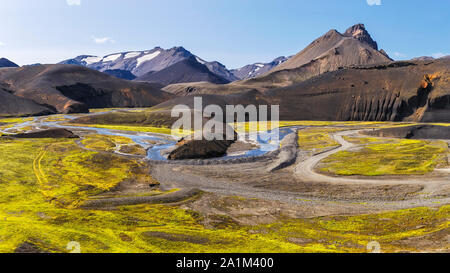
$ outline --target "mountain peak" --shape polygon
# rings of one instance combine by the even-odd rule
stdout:
[[[18,65],[5,58],[0,58],[0,67],[18,67]]]
[[[176,46],[172,48],[169,50],[174,50],[176,52],[186,52],[190,53],[190,51],[189,51],[182,46]]]
[[[355,38],[356,39],[369,45],[376,50],[378,50],[378,46],[377,42],[374,41],[368,31],[366,30],[365,25],[360,23],[348,28],[344,34],[344,36],[351,37]]]

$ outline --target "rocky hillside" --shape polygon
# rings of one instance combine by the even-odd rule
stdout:
[[[397,121],[450,122],[450,60],[445,59],[430,61],[393,62],[388,64],[349,67],[323,74],[286,87],[267,90],[234,92],[230,94],[214,95],[209,94],[201,95],[208,104],[216,104],[222,106],[229,104],[255,104],[280,105],[280,117],[284,120],[328,120],[351,121]],[[183,104],[192,107],[194,95],[190,95],[169,101],[155,107],[159,109],[169,108],[174,105]]]
[[[450,60],[437,60],[435,61],[397,62],[386,65],[380,65],[348,68],[325,74],[291,86],[264,92],[264,96],[268,101],[279,102],[281,114],[284,119],[329,120],[399,121],[450,122]]]

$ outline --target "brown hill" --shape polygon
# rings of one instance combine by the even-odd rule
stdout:
[[[308,80],[287,87],[263,91],[240,92],[227,95],[202,95],[206,104],[217,104],[222,106],[226,104],[273,104],[280,105],[280,116],[282,120],[338,120],[345,121],[349,120],[378,121],[413,121],[436,122],[450,122],[450,60],[443,60],[432,61],[394,62],[389,64],[347,68],[323,74]],[[177,104],[184,104],[192,107],[193,96],[186,96],[177,98],[154,107],[168,109]]]
[[[9,90],[7,85],[0,83],[0,116],[4,117],[15,116],[26,116],[43,115],[55,113],[52,109],[40,105],[29,99],[18,97],[12,94],[12,91]]]
[[[0,81],[8,84],[13,95],[31,100],[40,105],[42,105],[61,113],[73,113],[86,112],[91,108],[120,107],[149,107],[170,99],[174,96],[161,90],[153,85],[146,83],[132,82],[116,78],[87,68],[74,65],[59,65],[42,65],[0,69]]]
[[[359,24],[349,28],[343,35],[336,30],[331,30],[327,33],[314,41],[310,45],[293,57],[284,63],[274,68],[271,72],[297,68],[314,61],[320,68],[322,73],[335,70],[341,67],[345,67],[355,65],[364,65],[388,62],[393,61],[382,51],[378,51],[378,44],[373,40],[363,24]]]

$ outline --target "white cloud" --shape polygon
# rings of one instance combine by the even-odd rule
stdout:
[[[437,58],[439,58],[450,55],[450,53],[445,53],[440,52],[432,54],[432,57]]]
[[[394,52],[394,56],[398,58],[406,58],[407,56],[408,55],[398,52]]]
[[[5,44],[4,43],[0,41],[0,46],[4,46]]]
[[[95,37],[93,36],[92,38],[94,42],[94,43],[99,44],[111,43],[115,43],[115,40],[111,39],[113,38],[107,37]]]
[[[376,5],[378,6],[382,5],[382,4],[381,0],[366,0],[368,5],[372,6]]]
[[[81,0],[66,0],[67,4],[70,6],[80,6],[81,4]]]

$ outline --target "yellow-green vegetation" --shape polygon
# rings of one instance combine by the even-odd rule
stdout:
[[[310,151],[320,152],[328,149],[334,147],[339,146],[339,143],[332,138],[330,134],[342,131],[342,129],[332,128],[328,128],[309,128],[298,131],[298,143],[299,149]]]
[[[120,136],[92,134],[85,136],[81,143],[84,147],[90,150],[110,152],[114,152],[117,151],[121,153],[133,155],[139,155],[144,156],[147,154],[145,149],[139,145],[135,144],[130,138]]]
[[[127,145],[121,145],[119,148],[118,152],[125,154],[134,155],[145,156],[147,155],[147,151],[141,146],[137,144],[129,144]]]
[[[389,142],[389,140],[384,139],[380,138],[370,137],[357,137],[347,136],[343,136],[344,140],[345,140],[348,142],[355,144],[363,144],[378,143]]]
[[[387,122],[365,121],[280,121],[279,123],[280,127],[297,126],[314,126],[312,127],[335,126],[346,127],[350,130],[355,127],[362,127],[366,129],[377,128],[379,129],[384,128],[401,127],[414,125],[417,123],[395,122]]]
[[[20,123],[28,121],[32,121],[34,119],[32,118],[7,118],[3,119],[0,119],[0,123]]]
[[[416,209],[375,215],[308,219],[300,220],[286,220],[268,225],[252,226],[226,225],[220,228],[205,228],[202,223],[202,216],[195,212],[181,209],[177,206],[153,205],[122,206],[112,210],[85,210],[77,208],[83,201],[102,192],[107,191],[126,179],[132,179],[135,173],[132,169],[139,168],[140,162],[116,156],[87,151],[77,146],[74,140],[41,139],[37,140],[12,140],[0,139],[1,162],[0,168],[0,252],[13,252],[22,242],[30,242],[47,251],[64,252],[68,243],[74,241],[80,243],[82,252],[365,252],[365,245],[368,241],[377,240],[385,247],[394,251],[403,249],[391,244],[396,241],[413,236],[424,235],[448,228],[449,207],[444,207],[439,210],[425,209]],[[151,179],[149,175],[141,174],[141,179]]]
[[[380,243],[382,252],[411,251],[427,251],[424,249],[418,249],[413,246],[405,246],[399,247],[403,239],[427,235],[431,236],[435,233],[448,229],[450,226],[450,206],[444,206],[439,209],[423,208],[418,208],[384,213],[368,215],[339,217],[335,217],[317,218],[309,220],[292,220],[254,228],[255,231],[279,236],[280,240],[300,241],[303,246],[309,251],[314,252],[367,252],[366,247],[369,242],[376,241]],[[439,240],[445,240],[445,237]]]
[[[99,108],[95,109],[90,109],[89,112],[92,113],[102,113],[111,111],[120,110],[120,108]]]
[[[392,140],[388,143],[384,143],[370,144],[357,151],[341,151],[329,157],[322,161],[320,171],[338,175],[360,175],[369,176],[392,175],[400,175],[425,174],[431,172],[440,164],[446,164],[447,160],[448,144],[442,141],[403,140]]]
[[[446,126],[446,127],[450,126],[450,123],[435,123],[431,125],[442,126]]]
[[[385,125],[390,124],[392,123],[384,122],[368,122],[342,121],[280,121],[280,127],[295,126],[356,126],[377,125]]]
[[[2,183],[2,186],[8,186],[3,190],[10,194],[14,192],[19,195],[20,185],[35,184],[39,193],[48,201],[58,206],[75,207],[91,195],[99,194],[112,188],[125,179],[135,177],[132,171],[140,166],[139,162],[108,154],[103,154],[87,151],[78,147],[74,140],[57,140],[53,139],[33,140],[6,140],[2,139],[0,147],[3,158],[0,167],[1,172],[0,181],[10,181],[10,183]]]
[[[65,116],[67,115],[59,114],[55,114],[57,115],[52,115],[48,116],[43,119],[44,122],[57,122],[66,121],[70,120]]]
[[[107,135],[102,135],[92,134],[94,135],[89,135],[85,136],[83,140],[80,142],[88,149],[102,151],[112,152],[116,150],[117,146],[133,144],[134,142],[129,138],[119,136]]]
[[[162,127],[142,126],[120,125],[113,125],[93,124],[67,124],[71,126],[91,127],[96,128],[100,128],[114,130],[124,131],[145,132],[163,134],[170,135],[171,133],[171,129],[169,128]]]
[[[277,128],[296,126],[321,127],[325,127],[321,130],[326,130],[326,127],[336,127],[334,126],[346,127],[349,131],[356,126],[363,127],[367,129],[372,128],[386,128],[404,126],[411,126],[411,123],[404,123],[382,122],[362,122],[350,121],[346,122],[338,121],[286,121],[272,122],[269,121],[265,122],[238,122],[230,125],[236,125],[236,131],[240,133],[245,132],[253,132],[271,130]]]
[[[31,121],[33,119],[25,118],[8,118],[4,119],[0,119],[0,130],[3,130],[11,128],[19,124],[27,121]],[[19,130],[16,131],[19,132]]]
[[[269,121],[262,121],[258,122],[241,122],[229,123],[229,125],[233,127],[234,126],[235,131],[239,133],[253,133],[261,131],[266,131],[274,129],[279,128],[279,123],[273,123]]]
[[[90,109],[89,112],[92,113],[103,113],[113,111],[119,111],[134,112],[138,112],[136,113],[143,112],[141,113],[152,112],[157,111],[157,109],[145,108],[98,108],[94,109]]]

